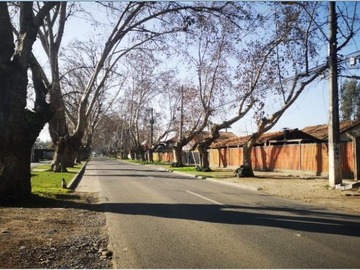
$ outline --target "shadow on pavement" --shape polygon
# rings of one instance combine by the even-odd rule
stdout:
[[[182,219],[216,223],[240,225],[263,226],[289,229],[298,231],[323,233],[352,236],[356,236],[360,237],[360,219],[356,216],[338,214],[334,214],[326,212],[307,210],[296,210],[288,208],[260,207],[225,205],[226,206],[195,204],[157,204],[135,203],[126,204],[118,203],[103,203],[104,211],[119,214],[150,216],[164,218]],[[268,214],[263,212],[268,210]],[[262,211],[261,213],[256,211]]]
[[[47,208],[56,208],[60,207],[65,208],[86,209],[92,211],[104,212],[119,214],[144,216],[164,218],[189,220],[224,224],[260,226],[289,229],[298,231],[360,237],[360,220],[359,216],[323,211],[316,209],[295,209],[284,207],[272,207],[228,205],[198,204],[170,204],[148,203],[115,203],[89,204],[73,201],[78,199],[79,193],[64,195],[58,198],[43,198],[38,196],[34,196],[33,200],[25,205],[12,205],[16,207]]]

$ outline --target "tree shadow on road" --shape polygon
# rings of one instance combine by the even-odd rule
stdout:
[[[106,212],[129,215],[149,216],[163,218],[180,219],[215,223],[239,225],[260,226],[290,229],[296,231],[321,233],[352,236],[360,237],[360,218],[357,216],[338,214],[334,214],[329,212],[316,210],[302,210],[280,207],[262,207],[226,205],[192,204],[179,204],[135,203],[104,203],[103,207]]]
[[[25,204],[13,205],[9,209],[10,212],[12,207],[35,208],[66,208],[85,209],[98,212],[105,212],[124,215],[143,216],[173,219],[188,220],[224,224],[250,226],[268,227],[288,229],[298,232],[311,232],[338,235],[360,237],[360,216],[332,212],[322,209],[311,208],[301,209],[296,209],[289,207],[275,207],[240,205],[191,204],[131,203],[112,203],[104,202],[100,204],[95,201],[89,201],[87,193],[76,192],[54,198],[45,198],[36,196],[29,202]],[[94,198],[94,196],[89,196],[89,198]]]

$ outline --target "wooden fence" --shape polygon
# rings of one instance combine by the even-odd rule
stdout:
[[[287,171],[296,171],[313,175],[328,175],[328,148],[327,144],[290,144],[288,145],[282,145],[260,146],[254,147],[252,151],[252,162],[254,170]],[[229,148],[210,149],[210,167],[237,167],[243,164],[242,159],[242,147],[231,147]],[[354,173],[354,159],[353,146],[352,142],[341,143],[342,167],[342,172],[344,177],[353,177]]]
[[[153,160],[156,161],[168,162],[170,163],[174,161],[174,156],[173,152],[154,152],[153,155]]]
[[[328,148],[327,144],[293,144],[283,145],[257,146],[252,149],[252,162],[254,170],[285,171],[293,171],[310,175],[324,176],[328,175]],[[209,149],[209,157],[210,167],[224,167],[236,168],[243,164],[242,151],[242,147],[227,147],[229,148]],[[352,142],[341,143],[342,173],[344,177],[353,178],[354,174],[354,151]],[[172,152],[161,152],[153,154],[154,161],[174,162],[174,156]],[[183,153],[183,162],[190,164],[198,164],[198,153]]]

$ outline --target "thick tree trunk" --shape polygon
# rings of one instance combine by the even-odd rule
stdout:
[[[51,165],[51,169],[55,172],[62,172],[67,171],[66,168],[64,160],[63,162],[64,157],[65,145],[65,139],[61,137],[56,144],[55,149],[53,160]]]
[[[147,151],[149,151],[149,160],[152,164],[154,162],[153,155],[153,149],[151,148]]]
[[[144,147],[141,145],[139,145],[137,149],[137,152],[140,156],[140,160],[144,162],[146,161]]]
[[[208,169],[210,167],[209,162],[209,156],[208,149],[204,147],[203,148],[201,144],[200,146],[199,144],[198,149],[200,156],[200,167],[204,169]]]
[[[35,141],[46,122],[50,119],[51,115],[48,105],[45,99],[47,90],[43,83],[39,70],[30,58],[33,43],[35,42],[38,29],[44,17],[56,3],[45,3],[38,13],[35,20],[32,14],[33,5],[31,2],[21,3],[20,8],[20,26],[16,49],[14,43],[13,28],[9,14],[7,3],[0,3],[0,21],[1,25],[0,30],[0,82],[0,202],[9,203],[23,201],[29,198],[31,194],[31,187],[30,160],[32,147]],[[32,72],[33,88],[35,91],[36,97],[33,111],[27,110],[28,76],[29,66]]]
[[[248,175],[249,177],[253,177],[254,176],[252,164],[251,156],[253,145],[254,144],[250,141],[243,145],[243,164],[247,169]]]
[[[197,148],[199,152],[200,156],[200,165],[202,169],[209,170],[210,168],[209,159],[209,155],[208,150],[210,146],[214,141],[220,137],[220,130],[222,127],[222,125],[214,125],[211,131],[211,135],[199,143]]]
[[[84,146],[81,146],[78,154],[76,159],[76,163],[78,164],[90,158],[91,154],[91,147],[87,145],[82,145]]]
[[[182,152],[183,154],[182,147],[184,147],[180,144],[178,144],[174,147],[175,157],[175,162],[177,165],[178,166],[183,166],[184,164],[183,165]]]
[[[133,160],[137,159],[136,158],[136,151],[132,149],[131,151],[130,149],[130,158]]]
[[[7,95],[0,95],[0,186],[0,201],[6,203],[13,203],[27,200],[31,194],[31,185],[30,164],[31,150],[35,141],[45,124],[51,118],[51,113],[46,103],[35,102],[36,111],[30,111],[26,109],[27,70],[23,71],[18,67],[19,71],[15,73],[5,72],[0,67],[0,92]],[[12,67],[16,69],[18,66],[14,64]]]
[[[0,179],[0,202],[5,203],[13,203],[17,202],[26,201],[30,197],[31,193],[31,182],[30,165],[31,147],[26,149],[19,145],[15,146],[9,147],[9,151],[5,152],[0,152],[0,172],[1,170]]]
[[[45,124],[50,114],[44,111],[43,114],[31,112],[23,108],[22,113],[18,111],[18,120],[12,123],[11,121],[4,125],[1,124],[3,128],[1,130],[2,134],[0,142],[0,203],[13,203],[25,201],[31,196],[31,172],[30,174],[31,153],[32,147],[41,130]]]
[[[52,161],[51,167],[54,172],[66,172],[68,167],[73,167],[75,163],[75,160],[77,156],[79,149],[81,145],[81,139],[75,136],[71,136],[65,138],[61,137],[56,145],[53,162]]]

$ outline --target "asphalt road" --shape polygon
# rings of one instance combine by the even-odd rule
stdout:
[[[360,268],[360,217],[342,214],[288,200],[265,195],[258,192],[240,188],[235,185],[219,183],[159,170],[152,166],[135,165],[112,160],[98,158],[88,164],[82,183],[82,188],[98,192],[106,214],[110,246],[114,252],[115,268]]]

